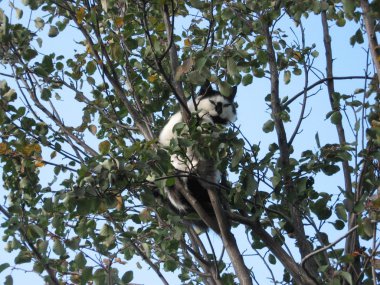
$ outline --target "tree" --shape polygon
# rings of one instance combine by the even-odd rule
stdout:
[[[375,284],[379,277],[379,241],[377,237],[380,204],[379,161],[380,156],[379,51],[377,40],[379,1],[237,1],[111,0],[57,1],[23,0],[23,4],[12,2],[8,13],[0,9],[0,55],[2,62],[0,92],[1,158],[3,187],[7,192],[6,203],[0,207],[6,250],[18,252],[14,264],[32,263],[34,272],[45,274],[44,280],[50,284],[70,283],[129,284],[133,279],[133,271],[121,266],[137,255],[156,273],[163,284],[169,284],[167,271],[186,284],[250,284],[256,281],[255,262],[265,262],[272,281],[287,284]],[[215,244],[183,222],[183,217],[171,211],[162,195],[164,186],[173,183],[174,174],[168,153],[184,154],[187,146],[197,147],[202,154],[214,158],[221,169],[238,179],[208,190],[216,215],[216,229],[228,257],[217,258]],[[249,140],[238,126],[233,126],[217,139],[200,133],[196,119],[191,117],[186,106],[186,100],[194,95],[207,78],[226,96],[233,85],[270,84],[266,98],[268,118],[258,136],[272,132],[274,140],[265,150],[257,141]],[[348,44],[362,47],[367,57],[366,65],[357,67],[358,74],[336,76],[333,68],[335,52],[331,42],[331,24],[345,30],[347,24],[357,27]],[[307,104],[314,95],[323,96],[323,91],[329,99],[329,113],[318,115],[329,119],[338,136],[322,145],[317,132],[314,143],[295,148],[294,140],[302,137],[302,129],[308,116]],[[159,148],[156,137],[165,122],[179,106],[186,122],[177,129],[190,135],[174,141],[169,151]],[[304,25],[312,18],[320,19],[320,34],[325,46],[317,50],[315,45],[306,43],[316,36],[308,34]],[[340,194],[327,185],[325,191],[313,186],[326,176],[332,176],[339,180]],[[190,194],[187,198],[197,211],[198,217],[208,223],[207,216]],[[55,40],[63,36],[67,54],[56,54]],[[354,86],[348,95],[342,92],[335,85],[343,80]],[[284,88],[293,84],[302,91],[289,97],[281,93]],[[272,267],[278,260],[285,270],[282,278],[272,272]],[[243,252],[236,243],[241,241],[243,232],[251,248]],[[69,124],[76,109],[80,110],[81,123]],[[50,184],[41,176],[44,172],[55,178]],[[61,108],[67,102],[73,109],[68,112]],[[15,266],[4,262],[0,271]],[[357,64],[357,59],[347,58],[347,64]],[[336,239],[326,232],[336,231]],[[246,258],[255,254],[253,263]],[[25,11],[31,15],[25,22]],[[7,284],[13,281],[9,274]]]

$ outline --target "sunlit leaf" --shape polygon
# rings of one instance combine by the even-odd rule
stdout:
[[[80,7],[78,10],[77,8],[76,15],[78,23],[82,24],[80,23],[82,23],[84,18],[86,14],[86,10],[85,7]]]
[[[98,147],[101,154],[108,154],[110,150],[110,147],[111,145],[109,141],[104,141],[100,143]]]

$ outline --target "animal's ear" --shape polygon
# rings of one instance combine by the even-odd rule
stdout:
[[[202,96],[212,94],[213,92],[213,90],[211,84],[209,80],[206,80],[204,84],[201,86],[198,96]]]
[[[230,100],[233,101],[237,93],[237,86],[233,86],[231,90],[231,93],[229,97]]]

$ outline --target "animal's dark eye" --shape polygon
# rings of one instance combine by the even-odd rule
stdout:
[[[216,106],[216,102],[212,100],[209,100],[212,105]]]

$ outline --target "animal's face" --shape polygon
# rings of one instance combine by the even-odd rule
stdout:
[[[232,97],[225,97],[218,93],[213,94],[215,95],[203,96],[199,97],[197,108],[201,113],[209,115],[212,119],[214,123],[227,124],[228,122],[232,122],[236,121],[237,116],[236,115],[236,108]]]
[[[236,97],[237,88],[236,86],[231,89],[231,93],[229,97],[222,96],[218,91],[212,89],[212,87],[209,81],[205,81],[207,82],[201,87],[197,100],[197,108],[200,112],[200,115],[206,115],[210,117],[214,123],[222,124],[226,125],[230,122],[236,121],[236,109],[234,101],[235,95]]]

